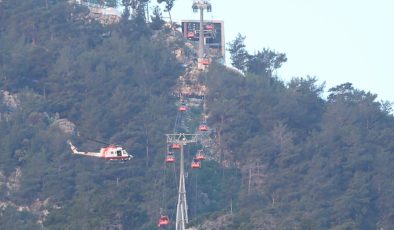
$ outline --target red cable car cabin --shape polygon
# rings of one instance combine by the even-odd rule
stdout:
[[[187,33],[187,38],[190,39],[194,37],[195,36],[194,32],[191,31]]]
[[[166,157],[165,162],[168,163],[174,163],[175,162],[175,158],[172,152],[169,152]]]
[[[179,111],[183,112],[187,110],[187,107],[185,105],[182,105],[179,107]]]
[[[195,159],[199,161],[206,159],[205,158],[205,157],[202,152],[203,151],[199,151],[196,156]]]
[[[180,144],[176,143],[173,143],[171,146],[172,149],[180,149],[181,148]]]
[[[168,216],[162,215],[161,216],[159,220],[158,227],[164,227],[168,225],[170,221],[169,220]]]
[[[214,25],[210,24],[209,24],[205,26],[207,27],[205,28],[208,30],[212,30],[210,31],[214,30]]]
[[[201,124],[199,127],[199,131],[208,131],[208,126],[205,124]]]
[[[196,169],[197,169],[201,168],[201,164],[200,161],[199,161],[196,159],[195,158],[191,165],[191,168]]]
[[[202,62],[203,65],[209,65],[209,59],[203,59]]]

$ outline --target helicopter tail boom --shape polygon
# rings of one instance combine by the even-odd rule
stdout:
[[[98,152],[84,152],[78,151],[77,147],[76,147],[72,144],[70,140],[67,140],[68,145],[69,144],[73,154],[76,154],[88,156],[98,157],[102,157],[103,154]]]

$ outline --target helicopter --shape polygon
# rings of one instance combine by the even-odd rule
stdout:
[[[134,157],[131,154],[127,153],[127,151],[121,147],[116,145],[108,145],[107,147],[101,148],[99,152],[84,152],[78,151],[77,147],[74,146],[70,140],[67,140],[68,145],[69,144],[73,154],[77,154],[86,156],[95,157],[101,158],[107,160],[121,160],[123,161],[130,160]]]

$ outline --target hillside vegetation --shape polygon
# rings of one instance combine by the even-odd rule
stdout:
[[[84,20],[89,9],[58,0],[2,0],[0,4],[0,88],[5,99],[0,103],[0,229],[155,229],[161,209],[166,209],[173,221],[175,217],[177,190],[173,172],[162,170],[166,143],[165,134],[171,132],[177,110],[177,98],[173,94],[179,76],[185,73],[185,67],[175,57],[175,49],[186,48],[184,39],[164,26],[159,10],[148,24],[144,11],[137,8],[130,15],[127,9],[119,24],[102,25],[97,22]],[[242,36],[238,36],[230,45],[233,63],[244,75],[214,62],[200,77],[208,87],[207,104],[213,146],[212,161],[205,162],[202,171],[189,173],[188,178],[190,225],[202,229],[385,229],[394,229],[394,188],[392,163],[394,159],[394,118],[391,114],[390,103],[377,101],[377,95],[353,87],[351,83],[344,83],[328,90],[328,97],[323,99],[324,85],[318,85],[317,78],[306,76],[283,82],[271,73],[287,61],[284,54],[275,53],[267,49],[250,56],[244,49]],[[134,155],[134,159],[125,163],[73,156],[65,141],[70,138],[82,149],[96,150],[103,146],[86,138],[120,144]],[[75,130],[66,132],[57,125],[62,118],[75,124]]]

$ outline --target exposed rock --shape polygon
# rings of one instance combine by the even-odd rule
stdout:
[[[76,125],[70,121],[66,119],[56,119],[52,124],[53,127],[57,127],[65,133],[68,134],[73,134],[75,131]]]
[[[184,62],[185,60],[184,50],[182,48],[178,48],[180,49],[177,49],[174,51],[176,59],[180,62]]]
[[[121,17],[121,13],[116,9],[112,7],[106,7],[101,5],[79,0],[69,0],[68,2],[71,4],[78,4],[86,6],[89,10],[89,14],[82,18],[81,17],[77,17],[87,22],[97,21],[105,25],[117,23],[120,21]]]
[[[3,171],[0,171],[0,189],[1,191],[2,187],[6,185],[7,177],[5,176]]]
[[[37,216],[37,223],[41,225],[42,227],[42,225],[49,213],[48,209],[46,208],[49,204],[49,198],[41,202],[38,198],[29,206],[23,205],[14,204],[16,203],[9,201],[0,201],[0,214],[1,216],[1,211],[4,210],[9,207],[15,208],[17,211],[22,212],[29,212],[36,216]]]
[[[27,155],[27,151],[24,149],[17,149],[14,151],[14,155],[18,160],[19,162],[23,162],[21,161],[25,160],[25,158]]]
[[[16,209],[16,210],[21,212],[22,211],[28,211],[30,210],[28,206],[19,206],[14,203],[10,201],[0,201],[0,210],[4,210],[8,207],[12,207]]]
[[[36,199],[30,206],[30,212],[34,215],[38,217],[37,223],[42,225],[45,220],[46,216],[50,215],[49,214],[49,212],[47,208],[46,207],[48,206],[49,202],[49,198],[48,198],[43,201]]]
[[[10,175],[6,184],[7,188],[11,191],[15,191],[19,190],[21,185],[20,186],[21,175],[22,177],[22,172],[20,168],[19,167],[15,169],[15,172],[14,172]]]
[[[12,109],[15,109],[19,107],[20,105],[20,101],[16,95],[14,95],[7,91],[3,91],[3,89],[1,92],[3,96],[3,103],[7,106]]]
[[[89,8],[90,12],[89,15],[93,20],[97,20],[98,21],[102,24],[111,24],[118,23],[120,20],[121,16],[119,11],[118,11],[114,8],[110,7],[106,8],[103,8],[91,6]]]
[[[206,85],[201,81],[200,77],[201,71],[197,70],[196,68],[192,68],[182,76],[179,77],[178,82],[178,87],[176,88],[174,93],[177,95],[181,94],[185,96],[192,97],[202,97],[208,93],[208,89]]]

